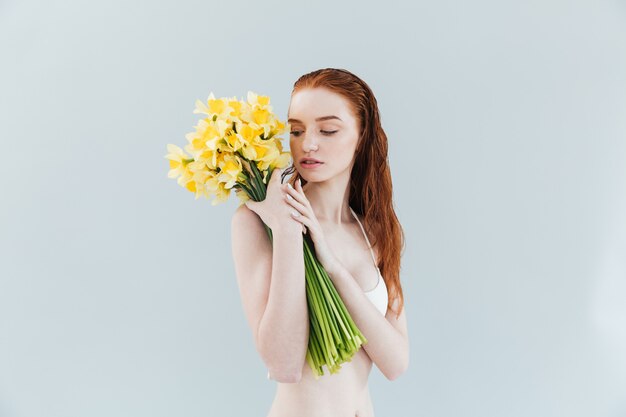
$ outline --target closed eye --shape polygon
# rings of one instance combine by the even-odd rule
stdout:
[[[321,131],[324,135],[328,135],[329,136],[337,132],[338,132],[338,130],[332,131],[327,131],[321,130]],[[297,137],[303,132],[300,131],[292,131],[289,133]]]

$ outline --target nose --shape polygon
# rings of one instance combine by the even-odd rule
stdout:
[[[305,134],[305,137],[302,142],[303,150],[305,152],[309,152],[313,150],[317,150],[318,146],[317,139],[314,134]]]

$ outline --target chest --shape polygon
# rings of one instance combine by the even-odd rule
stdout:
[[[343,229],[326,228],[322,225],[327,243],[329,247],[341,263],[349,272],[363,290],[367,291],[375,287],[378,282],[378,271],[364,237],[358,225],[348,226]],[[377,258],[376,249],[373,254]]]

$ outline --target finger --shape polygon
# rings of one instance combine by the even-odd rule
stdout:
[[[296,200],[302,204],[306,206],[307,206],[306,201],[306,196],[301,192],[293,188],[290,183],[287,183],[286,189],[284,190]]]
[[[294,211],[291,212],[291,216],[293,219],[298,221],[305,225],[305,226],[310,227],[311,223],[310,219],[306,216],[301,214],[294,210]]]
[[[301,184],[301,180],[299,177],[295,183],[296,185],[296,189],[301,192],[303,192]]]
[[[299,179],[295,182],[296,186],[295,190],[301,197],[300,201],[307,207],[310,208],[310,205],[308,200],[302,188],[300,178],[297,178]]]
[[[285,201],[301,213],[305,215],[308,211],[306,206],[295,199],[289,194],[288,193],[285,197]]]

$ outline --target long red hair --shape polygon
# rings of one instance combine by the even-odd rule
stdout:
[[[404,305],[404,298],[400,278],[401,257],[405,247],[405,236],[393,206],[392,180],[388,160],[388,140],[381,124],[376,98],[368,85],[358,77],[345,69],[323,68],[303,75],[294,84],[292,95],[301,89],[321,87],[339,94],[350,102],[352,109],[360,124],[359,139],[356,150],[355,161],[350,178],[349,206],[363,217],[363,224],[372,246],[378,248],[379,258],[379,267],[388,289],[388,309],[392,309],[394,299],[398,299],[398,308],[395,312],[398,317]],[[281,175],[295,174],[288,181],[294,186],[298,178],[306,185],[293,164]]]

